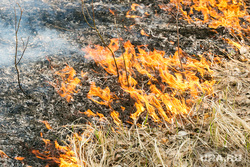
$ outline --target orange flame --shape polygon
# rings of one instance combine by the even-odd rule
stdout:
[[[95,113],[97,114],[94,113],[89,109],[86,111],[82,113],[86,115],[89,117],[94,117],[98,116],[100,119],[101,120],[106,117],[102,114],[97,112]]]
[[[95,83],[93,81],[91,84],[90,90],[87,96],[88,98],[97,103],[103,105],[109,106],[109,105],[112,101],[110,93],[110,89],[107,87],[104,89],[99,88],[101,87],[96,87]],[[94,99],[94,96],[97,96],[103,100],[104,101],[99,101]]]
[[[63,69],[59,71],[55,72],[55,74],[61,76],[62,82],[61,81],[61,86],[58,87],[59,84],[50,83],[56,90],[61,97],[65,97],[67,101],[68,102],[69,102],[73,99],[72,94],[77,92],[79,91],[75,90],[77,86],[80,82],[80,79],[76,77],[75,78],[76,72],[71,66],[65,65],[67,66]],[[87,74],[82,72],[82,76],[84,76]]]
[[[114,11],[110,9],[109,10],[112,15],[115,15]]]
[[[70,147],[66,146],[60,146],[56,140],[54,143],[54,144],[49,141],[51,140],[44,139],[43,140],[45,143],[45,151],[40,152],[39,150],[32,150],[32,152],[37,158],[42,159],[48,161],[49,164],[60,164],[60,167],[69,167],[67,166],[74,167],[80,167],[80,165],[78,165],[78,161],[76,157],[75,158],[75,153],[72,151]],[[48,164],[47,166],[49,166]]]
[[[21,161],[25,159],[25,157],[15,157],[14,159]]]
[[[211,65],[201,55],[199,60],[193,59],[185,56],[184,52],[180,50],[181,56],[186,58],[187,60],[183,66],[185,70],[182,73],[179,68],[180,64],[177,51],[173,57],[165,58],[165,52],[156,50],[147,52],[147,51],[141,48],[144,46],[137,46],[139,53],[135,53],[135,47],[128,41],[124,43],[125,52],[123,54],[126,62],[127,70],[129,74],[128,80],[130,85],[128,87],[125,71],[121,71],[119,81],[123,90],[129,93],[132,99],[136,100],[135,106],[137,111],[131,115],[131,119],[136,119],[146,110],[155,122],[160,122],[161,118],[170,123],[172,118],[179,114],[188,114],[191,107],[192,103],[201,94],[208,94],[212,93],[212,87],[215,81],[202,81],[201,78],[206,74],[211,74],[212,72],[209,67]],[[110,54],[106,54],[106,48],[97,45],[96,48],[87,47],[85,50],[88,58],[92,57],[96,63],[100,64],[107,72],[116,75],[116,71],[114,63]],[[111,100],[110,91],[107,87],[104,91],[97,87],[92,83],[90,92],[89,92],[88,96],[97,96],[104,100],[101,102],[93,99],[91,100],[103,105],[108,105]],[[138,73],[143,76],[147,76],[149,80],[148,80],[147,84],[149,88],[148,90],[141,89],[136,80]],[[116,58],[119,69],[125,69],[122,56]],[[112,39],[110,46],[112,46],[116,49],[114,51],[118,49],[118,39]],[[113,118],[118,122],[119,122],[115,116],[116,112],[112,112]],[[188,101],[184,96],[184,95],[188,97]],[[200,78],[197,75],[199,72]],[[157,85],[152,83],[158,83]],[[160,87],[156,86],[160,84]]]
[[[99,119],[105,118],[103,114],[97,112],[96,114],[101,118]]]
[[[127,11],[126,16],[128,18],[142,18],[142,17],[135,15],[131,15],[130,12],[132,11],[136,11],[136,9],[137,7],[143,9],[143,7],[138,4],[133,3],[131,6],[131,10]],[[148,13],[143,13],[146,15],[148,15]]]
[[[9,158],[9,156],[7,156],[1,149],[0,152],[0,157],[3,158]]]
[[[45,124],[46,128],[50,130],[51,128],[52,130],[52,128],[48,122],[49,121],[39,121]]]
[[[170,4],[175,4],[176,6],[179,5],[179,7],[182,13],[186,19],[191,22],[200,21],[204,23],[209,23],[209,27],[214,28],[221,26],[229,28],[233,28],[236,30],[241,30],[245,29],[241,26],[240,22],[240,18],[244,18],[247,20],[245,21],[250,21],[250,19],[246,16],[250,16],[249,15],[246,10],[246,6],[243,0],[222,0],[218,1],[212,0],[170,0]],[[198,18],[195,18],[195,20],[190,17],[194,12],[195,11],[202,12],[203,16],[203,20],[199,20]],[[191,9],[190,10],[189,12],[185,11],[183,7],[181,6],[187,6]],[[167,10],[169,9],[167,6],[161,5],[160,6],[163,10]]]
[[[229,39],[224,39],[227,43],[239,49],[243,46],[237,42],[234,41]]]
[[[146,33],[142,28],[141,33],[141,34],[147,36],[151,36],[147,34]]]
[[[165,11],[171,11],[174,7],[176,8],[178,7],[184,18],[186,20],[190,23],[192,22],[198,24],[202,23],[204,24],[206,23],[211,28],[215,29],[221,26],[227,28],[229,32],[238,36],[243,40],[243,36],[249,39],[250,37],[246,34],[250,34],[250,29],[249,25],[250,21],[250,16],[247,10],[246,5],[243,0],[218,0],[220,1],[212,0],[170,0],[170,4],[162,4],[158,6]],[[203,15],[203,19],[196,18],[195,12],[201,12]],[[188,7],[189,10],[184,10]],[[233,44],[235,43],[230,43]]]
[[[94,113],[89,109],[83,113],[89,117],[94,116],[95,118],[96,114]]]
[[[124,43],[125,51],[122,56],[116,58],[120,75],[119,82],[123,91],[129,93],[130,97],[135,101],[134,106],[136,111],[129,116],[135,121],[144,113],[148,113],[155,122],[162,122],[163,120],[171,123],[177,115],[185,115],[189,113],[193,104],[198,97],[203,94],[211,94],[213,91],[213,86],[215,82],[213,79],[207,80],[204,77],[213,73],[210,69],[210,63],[201,55],[195,59],[191,56],[186,54],[180,49],[180,57],[186,61],[183,64],[183,72],[180,68],[179,56],[177,52],[172,56],[167,57],[164,51],[155,50],[153,51],[147,51],[141,46],[137,46],[137,51],[130,41]],[[159,5],[160,8],[166,11],[170,11],[174,6],[178,6],[185,19],[189,22],[199,23],[207,23],[210,28],[217,28],[221,26],[228,28],[231,33],[235,33],[242,38],[244,33],[249,34],[250,28],[247,26],[250,22],[250,17],[247,11],[243,0],[223,0],[219,1],[211,0],[170,0],[169,5]],[[42,152],[35,150],[31,151],[39,158],[49,160],[62,166],[68,166],[79,167],[76,156],[69,146],[60,146],[55,140],[54,147],[57,152],[51,150]],[[106,48],[95,44],[95,48],[88,47],[83,50],[87,53],[86,58],[91,58],[102,67],[110,74],[117,75],[116,69],[111,52]],[[62,77],[61,88],[56,87],[58,93],[68,101],[72,100],[72,94],[77,92],[75,87],[81,82],[76,76],[75,70],[67,65],[64,69],[56,73],[58,75]],[[112,111],[110,115],[119,127],[122,123],[119,117],[119,112],[112,109],[111,104],[114,98],[108,87],[102,89],[93,82],[87,97],[98,104],[109,106]],[[131,8],[126,15],[127,18],[142,18],[139,16],[130,14],[131,12],[143,7],[137,4],[132,4]],[[119,48],[119,39],[112,39],[109,46],[115,53]],[[83,113],[90,117],[104,117],[104,115],[97,112],[95,113],[89,109]],[[93,131],[81,136],[74,134],[75,138],[80,141],[87,141],[86,136],[90,136]],[[240,49],[242,45],[226,38],[228,43]],[[203,20],[193,17],[195,12],[201,12],[203,15]],[[53,145],[49,140],[43,139],[46,148],[51,148]],[[141,83],[137,76],[142,76],[146,79]],[[126,68],[128,73],[128,82],[126,75],[124,64],[126,64]],[[0,156],[7,156],[5,153],[0,150]],[[148,36],[143,29],[140,34]],[[86,76],[86,73],[81,72],[82,79]],[[188,6],[190,10],[186,12],[184,6]],[[122,112],[126,109],[121,106]],[[110,11],[113,15],[115,14],[111,9]],[[122,61],[124,56],[126,63]],[[219,58],[214,60],[220,62]],[[48,129],[46,122],[43,122]],[[243,24],[240,20],[244,20]],[[110,128],[115,131],[113,127]]]
[[[121,125],[121,120],[119,118],[119,113],[113,110],[111,113],[111,116],[116,124],[119,126]]]

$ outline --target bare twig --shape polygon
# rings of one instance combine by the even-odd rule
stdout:
[[[84,19],[90,28],[94,29],[97,33],[99,37],[101,40],[101,41],[106,48],[108,48],[108,49],[111,53],[114,60],[114,61],[116,68],[118,80],[119,82],[119,71],[117,63],[115,57],[115,55],[111,48],[107,45],[99,31],[96,26],[95,19],[94,8],[93,4],[93,0],[92,1],[92,18],[84,2],[84,0],[80,0],[82,1],[82,12]],[[87,19],[85,14],[84,13],[84,8],[85,8],[88,15],[90,19],[93,23],[93,26],[89,23]]]
[[[179,22],[178,24],[179,18],[179,0],[177,0],[177,5],[176,3],[177,7],[177,11],[176,20],[177,34],[177,43],[178,55],[179,59],[182,72],[183,72],[183,67],[180,55],[179,48],[180,48],[179,43]]]
[[[128,72],[125,59],[124,54],[122,54],[122,56],[124,64],[126,74],[127,84],[128,82],[128,87],[130,87],[129,79],[128,76]],[[118,29],[118,27],[116,21],[116,14],[114,14],[114,21],[117,31]],[[121,39],[119,32],[117,32],[118,38]],[[120,39],[119,41],[119,46],[120,44]]]
[[[17,63],[17,65],[18,65],[23,57],[24,54],[27,48],[29,40],[29,36],[26,43],[26,45],[22,39],[23,45],[23,51],[19,60]]]
[[[20,16],[17,22],[16,8],[14,6],[15,16],[15,38],[16,42],[15,49],[15,68],[17,73],[18,85],[20,89],[23,93],[25,96],[30,97],[30,96],[26,94],[21,85],[20,77],[20,73],[18,67],[18,65],[23,57],[24,54],[28,45],[29,37],[26,43],[25,45],[23,41],[23,44],[24,48],[20,58],[21,59],[17,60],[18,54],[18,32],[20,27],[20,23],[22,18],[23,11],[20,5],[17,2],[17,4],[20,9]]]

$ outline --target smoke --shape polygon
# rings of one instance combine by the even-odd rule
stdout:
[[[19,42],[18,55],[21,55],[23,48],[23,43],[22,41],[26,42],[29,36],[29,41],[28,46],[23,58],[22,62],[24,63],[27,61],[34,61],[40,59],[44,59],[48,55],[52,55],[56,54],[68,56],[73,53],[83,54],[76,44],[72,44],[72,42],[67,39],[65,33],[54,28],[49,27],[46,25],[56,22],[63,24],[67,24],[67,13],[63,16],[64,12],[70,11],[63,9],[64,5],[56,6],[51,1],[39,0],[1,0],[0,5],[0,67],[14,65],[15,45],[15,15],[14,6],[16,9],[17,21],[20,16],[20,9],[16,3],[19,3],[23,10],[22,18],[18,35]],[[64,4],[68,3],[62,0],[60,4]],[[70,8],[75,8],[72,4]],[[60,17],[58,17],[58,12],[60,12]],[[76,6],[79,4],[75,4]]]

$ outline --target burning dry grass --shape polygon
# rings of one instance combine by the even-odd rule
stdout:
[[[146,112],[156,122],[163,122],[161,121],[172,122],[176,115],[184,115],[189,114],[189,112],[194,100],[201,94],[212,94],[212,87],[214,83],[211,76],[212,72],[209,66],[209,62],[202,56],[200,56],[198,61],[193,57],[186,54],[181,50],[179,51],[184,62],[183,65],[184,72],[180,68],[180,64],[177,51],[173,56],[166,57],[165,52],[156,50],[152,51],[148,51],[141,46],[134,47],[128,40],[124,45],[125,52],[120,56],[116,58],[116,59],[120,74],[119,81],[121,88],[124,92],[129,94],[131,99],[135,101],[136,112],[132,113],[130,117],[135,121],[140,117],[140,115]],[[109,50],[101,46],[95,45],[95,48],[88,47],[84,49],[87,53],[86,58],[92,58],[96,63],[104,68],[106,72],[113,75],[117,75],[115,63]],[[113,110],[110,104],[111,102],[110,89],[107,87],[103,90],[96,88],[93,82],[88,97],[99,104],[106,105],[110,107]],[[115,53],[119,48],[119,39],[112,39],[109,46]],[[94,96],[98,96],[104,101],[99,102],[92,98]],[[113,111],[112,113],[116,113],[116,119],[119,120],[117,111]],[[137,48],[139,52],[135,52]],[[123,62],[125,59],[126,63]]]
[[[190,114],[191,108],[196,99],[203,95],[211,95],[213,91],[213,86],[215,82],[212,77],[213,72],[210,68],[210,63],[205,57],[205,55],[193,56],[187,54],[180,49],[179,53],[182,60],[181,66],[177,51],[174,55],[167,56],[164,51],[155,50],[150,52],[146,46],[133,46],[130,41],[124,42],[123,49],[119,45],[120,39],[112,39],[109,46],[116,54],[119,48],[126,50],[122,54],[116,57],[116,59],[119,75],[119,80],[113,83],[118,87],[118,90],[114,90],[113,85],[107,85],[103,90],[99,85],[101,84],[91,81],[89,91],[86,97],[97,104],[107,106],[110,111],[110,115],[117,124],[121,125],[122,122],[136,122],[139,118],[148,115],[154,121],[159,123],[164,122],[173,123],[174,119],[179,115],[185,115]],[[51,83],[56,89],[59,94],[69,102],[73,99],[73,94],[78,93],[77,87],[86,81],[83,79],[86,73],[82,72],[82,80],[76,76],[76,71],[68,65],[62,70],[54,72],[56,75],[61,77],[61,82]],[[117,69],[112,55],[108,49],[98,45],[92,47],[89,46],[84,49],[87,53],[85,57],[93,59],[97,65],[102,67],[106,70],[106,75],[117,75]],[[122,118],[119,115],[125,112],[129,113],[130,119]],[[118,100],[120,100],[120,106],[117,111],[117,106]],[[129,100],[130,106],[125,103]],[[125,96],[129,96],[128,100]]]
[[[1,149],[0,151],[0,157],[4,158],[8,158],[8,157]]]
[[[247,166],[249,163],[250,139],[249,110],[246,109],[244,114],[244,104],[238,105],[237,100],[232,103],[231,99],[235,99],[235,95],[227,90],[238,93],[249,91],[249,68],[248,62],[243,63],[233,60],[228,62],[226,66],[219,66],[215,67],[215,74],[217,82],[215,91],[216,95],[212,99],[208,96],[204,96],[197,100],[192,109],[195,114],[171,125],[154,127],[149,126],[147,120],[141,125],[134,125],[130,128],[125,127],[110,123],[103,117],[98,116],[92,112],[92,115],[96,121],[86,125],[69,125],[68,127],[72,129],[72,136],[68,138],[70,145],[64,148],[61,147],[61,153],[71,152],[70,156],[73,156],[74,162],[66,160],[73,157],[63,158],[59,160],[61,166],[89,166],[94,167],[117,166]],[[228,79],[244,73],[248,73],[237,80]],[[243,67],[241,73],[235,74],[235,68]],[[81,129],[83,133],[73,134],[77,129]],[[239,86],[233,86],[235,82]]]
[[[95,117],[98,123],[92,122],[87,125],[69,125],[74,129],[81,129],[82,133],[76,133],[72,130],[73,135],[68,138],[70,144],[66,147],[61,147],[56,142],[55,147],[61,151],[60,155],[53,161],[61,166],[153,166],[245,166],[249,164],[250,138],[249,111],[248,102],[239,102],[244,98],[248,99],[247,93],[241,96],[240,100],[237,99],[243,91],[249,91],[249,61],[239,62],[235,60],[228,62],[222,61],[227,65],[214,67],[217,84],[214,96],[212,96],[215,80],[211,77],[212,73],[210,62],[202,56],[197,57],[188,55],[180,50],[180,54],[184,70],[180,70],[180,64],[177,53],[172,56],[167,57],[163,51],[147,51],[147,46],[137,46],[137,49],[128,41],[123,44],[125,52],[116,59],[119,69],[117,70],[112,55],[108,49],[97,45],[83,49],[88,53],[86,57],[91,58],[110,75],[120,75],[118,82],[121,88],[120,92],[129,94],[134,103],[135,112],[130,115],[134,122],[133,126],[127,129],[122,123],[126,121],[119,118],[119,113],[113,109],[113,102],[119,97],[108,87],[102,89],[92,82],[87,97],[96,103],[108,107],[115,124],[108,122],[104,116],[89,110],[83,112],[88,116]],[[244,6],[243,1],[229,3],[225,1],[218,2],[212,1],[207,1],[199,5],[195,2],[192,6],[181,1],[182,5],[191,7],[189,15],[181,8],[182,14],[190,21],[208,23],[209,27],[214,28],[221,26],[229,28],[231,33],[238,31],[234,34],[243,39],[242,33],[250,31],[246,29],[239,22],[239,18],[243,18],[249,23],[248,15],[245,10],[241,10],[240,6]],[[68,92],[64,84],[60,85],[63,87],[61,96],[70,101],[77,84],[74,83]],[[119,50],[119,39],[112,39],[109,46],[114,52]],[[188,17],[193,14],[193,10],[204,13],[204,20]],[[69,85],[75,78],[75,73],[67,73],[68,79],[61,79]],[[153,121],[162,123],[155,127],[149,126],[149,116]],[[141,124],[136,124],[139,117],[144,119]],[[237,48],[241,50],[241,45],[232,41]],[[135,15],[130,15],[129,10],[127,17],[136,19]],[[134,4],[131,11],[140,6]],[[127,109],[126,106],[121,106],[122,112]],[[64,93],[69,93],[66,97]]]
[[[113,129],[114,125],[109,124],[105,126],[83,125],[84,133],[79,136],[75,136],[71,138],[71,146],[75,153],[79,165],[84,166],[98,167],[101,166],[190,166],[203,165],[234,166],[237,164],[241,166],[246,166],[249,162],[249,133],[250,127],[248,122],[241,118],[228,106],[223,102],[220,103],[212,102],[213,115],[206,117],[198,118],[194,124],[188,124],[184,126],[174,125],[168,128],[164,127],[152,128],[148,126],[135,126],[130,129],[124,128]],[[222,159],[211,159],[211,162],[201,159],[209,153],[215,155],[215,157],[222,156]],[[229,160],[227,159],[230,154],[234,157]],[[240,159],[236,156],[243,156]]]
[[[229,30],[232,36],[236,36],[242,39],[246,38],[249,40],[248,34],[250,30],[249,27],[250,19],[245,0],[222,0],[218,1],[212,0],[172,0],[166,5],[159,5],[163,10],[170,11],[175,8],[179,8],[178,11],[182,12],[183,19],[187,20],[190,23],[194,23],[198,25],[207,24],[211,28],[217,29],[220,26],[224,27]],[[203,16],[202,18],[198,18],[196,15],[197,12],[201,12]]]
[[[72,99],[73,98],[71,94],[76,93],[77,93],[76,86],[80,83],[80,79],[76,77],[75,78],[76,72],[71,66],[66,65],[66,67],[60,71],[55,72],[55,74],[61,77],[62,81],[60,84],[58,79],[57,82],[57,84],[51,83],[50,83],[56,90],[61,96],[66,98],[67,102],[70,102]]]
[[[249,153],[250,131],[249,120],[245,117],[240,117],[226,99],[222,100],[207,100],[204,97],[203,105],[199,110],[205,110],[205,113],[201,113],[192,118],[193,123],[189,123],[184,126],[179,125],[166,128],[159,127],[157,128],[151,128],[148,126],[135,126],[131,129],[121,128],[114,130],[112,125],[103,127],[97,126],[86,126],[81,139],[75,137],[71,138],[72,147],[79,161],[82,166],[174,166],[205,166],[209,166],[213,165],[222,166],[246,166],[249,162]],[[215,159],[212,158],[210,162],[203,159],[209,153],[215,155]],[[204,108],[208,103],[212,105],[210,109]],[[237,156],[243,156],[238,160]],[[85,134],[92,134],[85,137]],[[223,160],[217,157],[222,156]],[[232,156],[230,161],[230,154]]]

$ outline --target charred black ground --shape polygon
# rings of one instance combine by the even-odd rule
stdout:
[[[100,88],[110,87],[111,91],[122,95],[122,100],[115,100],[112,105],[113,109],[120,112],[122,120],[129,120],[129,113],[123,113],[120,108],[120,104],[129,108],[133,113],[133,99],[129,99],[129,96],[121,90],[115,76],[107,75],[106,72],[92,61],[85,60],[83,55],[77,53],[73,53],[68,55],[48,55],[49,61],[45,59],[35,62],[20,64],[20,70],[23,89],[35,99],[27,99],[18,88],[16,74],[15,70],[12,66],[0,69],[0,149],[12,158],[6,159],[2,158],[0,161],[4,166],[23,166],[27,165],[36,166],[45,166],[46,162],[38,159],[31,153],[32,149],[44,150],[44,144],[40,137],[40,132],[44,133],[44,138],[49,139],[52,141],[57,140],[60,142],[70,131],[63,130],[62,125],[79,124],[83,124],[92,120],[85,115],[80,113],[90,109],[96,112],[100,112],[110,119],[110,108],[96,104],[86,97],[91,81],[95,81]],[[113,38],[122,37],[124,41],[130,40],[133,45],[148,45],[149,50],[157,49],[166,51],[166,56],[172,55],[176,50],[177,44],[177,40],[175,11],[169,14],[160,9],[158,4],[167,2],[159,1],[132,1],[144,6],[143,12],[147,11],[150,15],[141,19],[130,19],[125,17],[126,13],[130,8],[132,2],[122,1],[103,1],[94,3],[95,9],[96,23],[106,42],[109,43],[109,39]],[[99,39],[95,32],[88,27],[84,21],[79,3],[70,6],[68,2],[61,3],[53,0],[50,4],[55,5],[55,14],[53,17],[45,11],[41,11],[38,15],[46,27],[62,32],[68,40],[78,44],[79,50],[90,44],[101,44]],[[221,55],[227,57],[225,53],[230,52],[233,54],[239,54],[221,39],[230,36],[228,31],[222,27],[215,30],[210,28],[206,25],[198,26],[190,24],[180,18],[179,22],[180,30],[180,47],[187,53],[191,55],[195,55],[207,52],[212,52],[205,57],[209,60],[212,59],[211,55]],[[80,79],[80,71],[89,72],[88,78],[82,79],[79,91],[73,97],[75,100],[69,103],[58,95],[55,90],[48,82],[53,82],[59,77],[54,75],[54,72],[63,68],[66,63],[74,68],[77,72]],[[48,130],[40,120],[47,120],[54,130]],[[12,159],[17,156],[26,157],[22,164],[20,161]],[[139,33],[141,29],[145,30],[149,37],[144,36]],[[113,16],[108,9],[114,10],[117,16]],[[88,8],[91,9],[90,3],[87,3]],[[131,25],[134,25],[131,29],[127,28]],[[155,11],[160,16],[155,16]],[[115,19],[118,24],[113,24]],[[60,8],[66,9],[60,12]],[[139,15],[141,13],[133,13]]]

